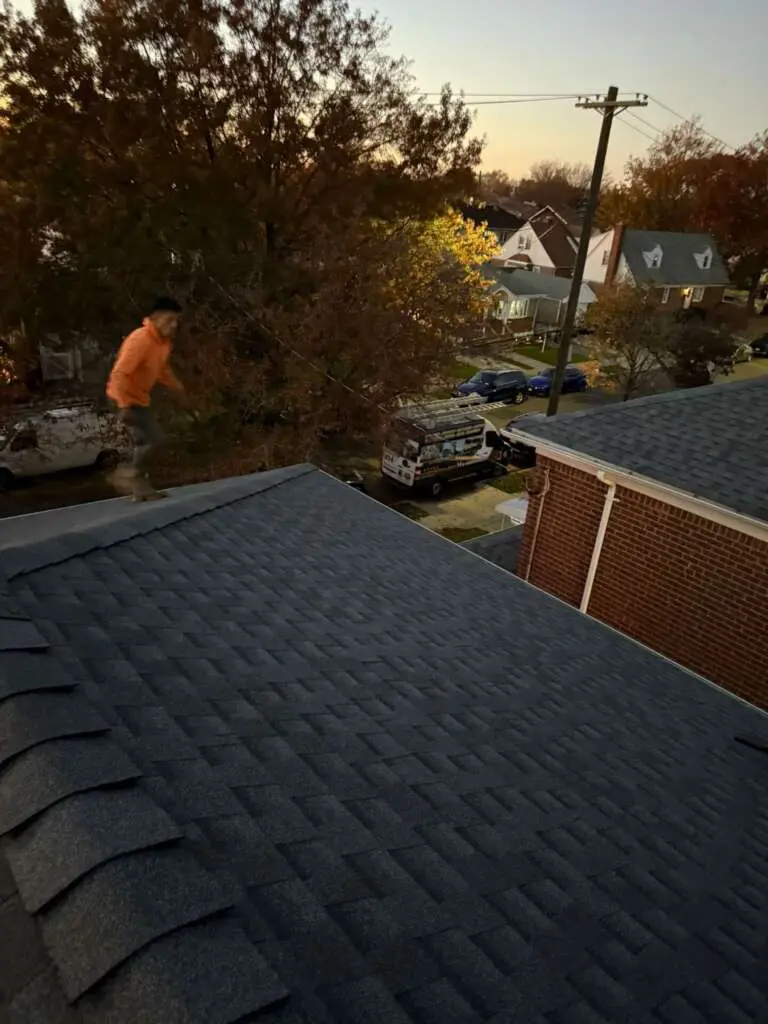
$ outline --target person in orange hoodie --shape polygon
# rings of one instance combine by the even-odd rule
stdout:
[[[133,436],[133,458],[130,466],[118,469],[111,479],[116,488],[124,493],[132,491],[134,500],[141,501],[165,497],[164,493],[155,489],[146,475],[145,464],[149,452],[164,441],[164,436],[150,409],[152,389],[158,384],[177,391],[183,391],[183,386],[171,369],[169,362],[173,339],[178,330],[182,308],[176,300],[165,296],[157,299],[141,327],[129,334],[122,343],[108,381],[106,394],[117,405],[121,420],[131,428]]]

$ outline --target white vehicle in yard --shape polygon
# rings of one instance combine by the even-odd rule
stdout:
[[[403,407],[394,415],[386,437],[381,462],[381,473],[384,478],[403,487],[426,490],[435,498],[441,493],[445,484],[450,482],[485,478],[503,473],[507,444],[493,423],[484,418],[476,407],[480,404],[483,412],[507,404],[502,402],[488,405],[478,395]]]
[[[0,489],[12,486],[15,480],[81,467],[107,468],[117,463],[130,444],[127,432],[113,413],[99,410],[89,403],[62,403],[45,408],[31,409],[0,426]]]

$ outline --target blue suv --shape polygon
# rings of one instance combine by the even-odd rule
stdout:
[[[537,372],[528,382],[528,388],[530,396],[548,397],[550,393],[555,371],[554,366]],[[568,366],[566,369],[561,394],[586,391],[588,387],[587,377],[582,370],[574,366]]]
[[[457,386],[453,394],[458,398],[475,394],[482,396],[489,402],[503,402],[519,404],[525,401],[528,396],[528,381],[524,373],[518,370],[482,370],[466,381]]]

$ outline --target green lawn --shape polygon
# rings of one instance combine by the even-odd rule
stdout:
[[[529,345],[515,349],[516,352],[523,356],[551,366],[556,365],[558,354],[558,347],[548,347],[543,350],[537,345]],[[570,365],[574,365],[585,360],[584,354],[575,349],[572,353]]]
[[[529,345],[516,348],[515,352],[525,357],[554,366],[557,361],[558,348],[553,347],[548,347],[542,350],[540,346],[536,345]]]
[[[510,471],[504,476],[491,478],[488,482],[493,487],[507,494],[517,494],[525,491],[525,473],[521,471]]]
[[[472,377],[478,370],[477,366],[465,361],[456,361],[449,369],[447,375],[460,382]]]
[[[456,543],[460,543],[486,535],[488,531],[475,527],[447,527],[438,531],[443,537]]]
[[[425,518],[429,515],[428,511],[410,502],[401,502],[394,505],[394,508],[403,515],[413,520],[417,521]]]

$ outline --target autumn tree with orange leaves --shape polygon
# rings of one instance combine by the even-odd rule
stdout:
[[[231,426],[290,429],[313,440],[328,429],[371,425],[395,394],[439,373],[473,318],[481,319],[485,289],[475,267],[491,254],[487,237],[447,214],[448,204],[469,192],[480,154],[466,106],[446,87],[436,104],[416,95],[406,63],[387,53],[387,31],[377,18],[353,11],[344,0],[162,0],[88,0],[78,8],[60,0],[38,0],[30,16],[7,8],[0,16],[0,217],[4,243],[0,256],[0,337],[20,331],[34,344],[54,333],[64,340],[87,335],[109,354],[159,291],[177,294],[190,311],[178,358],[196,407]]]
[[[631,159],[627,164],[623,182],[606,192],[599,211],[599,222],[606,228],[618,223],[641,229],[673,231],[698,231],[712,234],[730,267],[734,283],[749,290],[749,308],[752,308],[762,272],[768,267],[768,220],[765,215],[768,204],[768,133],[764,133],[734,151],[730,151],[705,132],[697,119],[673,127],[664,132],[643,157]]]

